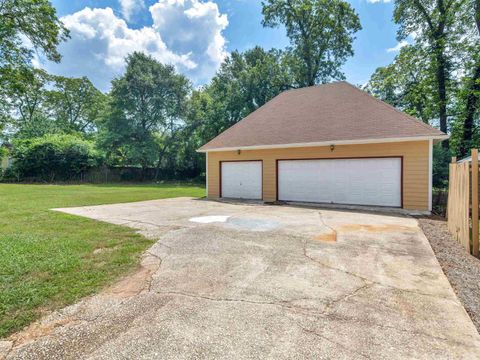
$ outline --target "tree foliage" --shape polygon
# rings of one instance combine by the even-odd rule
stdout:
[[[133,53],[126,58],[127,67],[124,75],[112,81],[111,100],[110,104],[111,110],[102,125],[103,129],[101,143],[106,150],[112,160],[120,161],[124,164],[133,165],[139,164],[142,168],[146,168],[162,161],[164,152],[170,145],[170,140],[174,139],[181,125],[187,96],[190,90],[190,83],[183,75],[177,74],[173,66],[161,64],[153,58],[142,53]]]
[[[480,145],[480,135],[478,131],[479,124],[478,124],[480,101],[480,0],[469,0],[461,17],[462,21],[461,28],[468,36],[469,41],[464,41],[464,52],[468,55],[463,58],[465,76],[462,80],[462,85],[459,94],[459,111],[460,115],[457,121],[454,135],[457,141],[456,152],[462,155],[466,155],[469,149]]]
[[[435,78],[433,76],[426,60],[427,55],[422,47],[411,45],[402,48],[391,64],[384,67],[377,68],[364,88],[373,95],[407,113],[422,120],[426,123],[430,123],[437,113],[434,98]]]
[[[17,68],[12,68],[5,72],[4,85],[0,92],[0,103],[3,108],[2,112],[5,124],[13,130],[15,138],[31,138],[56,133],[79,133],[88,134],[94,131],[103,111],[105,111],[106,96],[94,87],[87,78],[67,78],[48,74],[44,70],[22,66]]]
[[[90,133],[94,131],[106,105],[107,96],[97,90],[87,77],[78,78],[69,78],[61,76],[52,76],[53,89],[46,91],[46,106],[50,116],[55,119],[58,126],[68,132]]]
[[[352,44],[355,33],[361,29],[359,17],[348,2],[341,0],[267,0],[262,2],[263,25],[269,27],[285,26],[291,45],[287,58],[299,88],[327,82],[331,79],[342,79],[343,75],[340,69],[349,56],[353,56],[353,49]]]
[[[61,58],[60,54],[57,49],[58,44],[68,38],[68,31],[57,17],[55,10],[48,0],[0,0],[0,68],[23,66],[28,65],[33,55],[33,50],[41,51],[50,60],[59,62]],[[31,47],[24,42],[25,37],[30,42]]]
[[[456,25],[456,17],[465,1],[461,0],[395,0],[394,21],[399,24],[398,39],[404,39],[409,36],[414,36],[417,44],[424,47],[429,57],[430,65],[435,76],[436,85],[436,89],[434,93],[436,102],[440,128],[445,134],[448,130],[448,111],[449,89],[451,78],[451,74],[453,66],[455,45],[460,41],[460,34]],[[444,142],[445,146],[449,146],[447,142]]]
[[[202,90],[213,100],[209,103],[214,107],[216,121],[213,125],[217,128],[211,134],[216,135],[237,122],[283,91],[293,87],[293,79],[287,67],[283,63],[282,52],[276,50],[266,51],[258,46],[242,53],[235,51],[226,59],[208,86]]]

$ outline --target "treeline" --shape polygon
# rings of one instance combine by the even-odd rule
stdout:
[[[258,47],[242,52],[234,51],[227,57],[211,81],[198,89],[171,65],[161,63],[146,54],[134,53],[127,56],[124,74],[112,81],[111,90],[106,94],[99,92],[87,78],[77,79],[51,75],[33,67],[31,62],[33,50],[42,52],[51,61],[61,61],[56,47],[62,41],[68,41],[68,33],[47,0],[28,1],[0,0],[0,120],[2,149],[14,159],[14,165],[3,176],[7,179],[37,178],[47,181],[61,180],[100,165],[141,168],[158,178],[196,178],[204,173],[204,157],[195,150],[284,90],[314,85],[344,78],[341,67],[353,53],[352,44],[356,33],[361,29],[360,20],[351,5],[341,0],[269,0],[263,2],[263,26],[268,27],[283,26],[290,41],[288,48],[266,50]],[[479,145],[480,51],[480,0],[395,0],[394,20],[399,25],[398,40],[409,42],[390,65],[377,69],[366,86],[366,90],[402,110],[452,135],[451,140],[435,148],[434,177],[436,186],[444,186],[447,178],[448,160],[451,155],[465,156],[471,147]],[[33,47],[26,47],[23,38],[28,38]]]

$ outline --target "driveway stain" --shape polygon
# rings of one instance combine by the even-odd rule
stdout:
[[[336,229],[337,231],[344,232],[359,232],[382,233],[393,233],[397,232],[408,233],[414,233],[419,231],[418,227],[407,226],[395,224],[384,224],[380,225],[376,224],[375,225],[367,224],[357,224],[351,223],[353,224],[348,224],[342,225]]]
[[[281,226],[280,222],[273,220],[254,218],[232,217],[228,219],[227,223],[233,227],[245,230],[254,231],[271,231],[277,229]]]
[[[315,236],[314,237],[313,239],[315,240],[329,242],[336,242],[337,240],[337,236],[336,232],[328,232],[330,233],[326,233]]]

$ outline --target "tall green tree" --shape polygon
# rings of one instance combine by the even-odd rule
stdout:
[[[106,96],[97,89],[95,87],[88,78],[84,77],[80,78],[71,78],[60,76],[52,76],[53,89],[47,92],[46,97],[46,105],[50,113],[49,115],[54,118],[58,127],[66,132],[90,133],[95,130],[96,124],[99,120],[106,105]]]
[[[466,71],[467,75],[463,81],[464,85],[460,95],[462,102],[462,106],[460,120],[463,126],[463,134],[459,151],[461,155],[466,155],[469,149],[474,145],[473,140],[475,129],[475,116],[478,116],[478,112],[480,105],[480,0],[472,0],[467,2],[465,9],[464,16],[460,18],[464,20],[467,27],[466,32],[470,34],[471,41],[468,47],[468,53],[471,54],[470,58],[466,61],[467,67]],[[476,147],[480,144],[475,144]]]
[[[6,108],[8,119],[8,123],[15,133],[14,136],[26,138],[40,136],[54,131],[55,125],[51,119],[47,116],[45,109],[46,89],[51,83],[51,76],[41,69],[29,68],[24,66],[12,69],[8,73],[3,90],[3,95],[7,104]]]
[[[198,142],[199,146],[209,140],[236,123],[283,91],[293,87],[293,77],[284,63],[283,52],[276,50],[266,51],[259,46],[244,52],[233,51],[225,60],[210,83],[206,86],[193,92],[190,98],[186,120],[186,131],[198,135]]]
[[[420,119],[426,123],[432,122],[437,114],[434,99],[435,78],[429,66],[428,55],[421,46],[408,45],[402,48],[391,64],[384,67],[377,68],[364,89],[376,97],[407,113]]]
[[[4,123],[4,128],[16,128],[20,125],[24,125],[25,130],[28,126],[33,133],[44,133],[43,126],[40,122],[48,123],[42,120],[34,122],[31,120],[38,115],[39,100],[43,95],[43,91],[35,93],[40,83],[45,80],[46,74],[32,69],[31,62],[34,52],[43,53],[48,60],[59,62],[61,57],[56,47],[69,36],[68,31],[57,17],[54,7],[46,0],[0,0],[0,122]],[[2,130],[2,138],[7,136]],[[23,121],[23,124],[19,124],[18,120]],[[23,85],[21,79],[26,80]]]
[[[332,79],[340,79],[344,77],[340,69],[350,55],[354,54],[352,45],[354,34],[361,29],[360,21],[358,15],[348,2],[341,0],[266,0],[262,2],[263,25],[267,27],[275,27],[284,26],[291,43],[288,59],[297,83],[299,87],[309,86],[330,81]]]
[[[112,81],[111,100],[111,111],[104,121],[102,126],[101,143],[108,153],[111,159],[116,159],[125,165],[139,165],[144,169],[162,162],[164,153],[171,143],[168,139],[174,138],[182,122],[182,115],[185,110],[186,98],[190,91],[190,83],[184,76],[176,73],[174,67],[169,65],[163,65],[153,58],[142,53],[135,52],[126,58],[127,67],[124,75]]]
[[[447,107],[449,98],[448,89],[451,76],[453,55],[449,51],[455,49],[452,45],[459,41],[459,35],[456,30],[456,17],[464,1],[464,0],[395,0],[394,21],[400,25],[398,32],[398,39],[401,40],[413,35],[417,44],[425,46],[430,56],[430,60],[435,77],[436,83],[436,88],[435,92],[440,129],[444,132],[448,132],[448,118]],[[448,147],[448,142],[443,142],[444,146]]]
[[[28,65],[33,55],[33,50],[41,51],[51,61],[59,62],[61,57],[57,49],[57,47],[60,43],[68,38],[68,31],[57,17],[55,9],[48,0],[0,0],[0,68],[11,67],[15,67],[21,65]],[[24,38],[28,39],[33,48],[26,45]]]
[[[234,124],[283,91],[293,87],[293,79],[283,61],[283,54],[277,50],[266,51],[259,46],[242,53],[234,50],[228,58],[224,61],[209,85],[205,89],[214,101],[217,108],[222,111],[221,118],[222,124],[217,123],[218,131],[222,131]]]

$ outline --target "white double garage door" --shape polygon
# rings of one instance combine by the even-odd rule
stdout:
[[[402,161],[400,157],[382,158],[331,159],[294,160],[277,160],[277,200],[295,202],[331,203],[401,207],[402,179]],[[262,199],[262,161],[241,161],[237,162],[221,162],[221,196],[227,198],[256,199]]]

